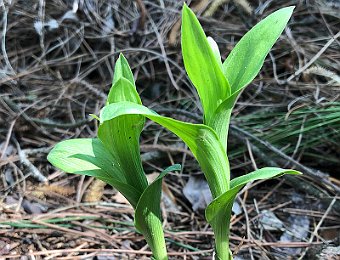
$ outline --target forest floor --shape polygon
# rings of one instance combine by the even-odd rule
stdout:
[[[142,237],[133,227],[133,211],[124,198],[109,186],[89,177],[67,174],[53,167],[46,159],[48,152],[58,142],[65,139],[96,136],[98,124],[88,114],[98,114],[105,102],[111,83],[115,61],[121,51],[130,62],[143,103],[162,114],[170,114],[176,118],[197,123],[202,113],[196,92],[185,73],[180,48],[180,12],[184,1],[170,0],[75,0],[25,1],[14,0],[1,2],[0,112],[0,259],[150,259],[150,251]],[[340,259],[340,203],[339,199],[340,139],[340,3],[334,0],[296,1],[214,1],[201,0],[190,3],[208,35],[216,40],[224,60],[243,34],[267,15],[284,6],[296,5],[293,16],[284,32],[266,59],[263,69],[240,97],[234,110],[228,146],[233,177],[238,176],[264,166],[276,166],[300,170],[304,175],[296,177],[285,177],[265,182],[254,182],[240,193],[234,206],[230,243],[236,259]],[[168,175],[164,181],[162,207],[165,233],[170,259],[210,259],[213,252],[213,234],[203,215],[210,196],[198,165],[190,152],[177,137],[147,120],[141,141],[141,151],[145,169],[150,179],[172,163],[182,163],[182,171]]]

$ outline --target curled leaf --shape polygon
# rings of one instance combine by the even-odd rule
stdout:
[[[168,173],[172,171],[178,171],[182,168],[179,164],[175,164],[165,169],[145,190],[141,196],[137,205],[135,212],[135,226],[144,236],[153,253],[156,259],[166,259],[166,251],[162,226],[160,204],[161,200],[162,182],[163,177]]]
[[[285,174],[294,174],[292,175],[302,174],[299,172],[294,170],[290,170],[273,167],[267,167],[260,169],[242,176],[233,179],[230,183],[230,190],[229,190],[217,198],[212,201],[207,208],[205,213],[207,221],[212,224],[216,218],[221,215],[230,214],[231,216],[231,211],[226,211],[233,203],[233,201],[238,191],[247,183],[252,181],[264,179],[268,179],[281,176]]]
[[[82,138],[80,139],[73,139],[60,142],[50,151],[47,158],[50,163],[56,167],[66,172],[71,173],[92,176],[97,178],[111,185],[123,194],[133,206],[136,206],[141,193],[132,186],[128,184],[124,174],[119,164],[119,160],[110,153],[104,146],[100,140],[95,138],[93,139]]]

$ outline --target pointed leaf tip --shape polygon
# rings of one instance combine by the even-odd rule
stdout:
[[[183,6],[182,10],[185,11],[183,10],[188,11],[188,8],[190,11],[190,9],[186,3],[184,3]]]
[[[133,86],[135,86],[135,84],[134,77],[128,62],[127,60],[121,52],[115,64],[113,79],[113,81],[112,85],[114,85],[119,79],[123,77],[130,81]]]
[[[240,90],[247,86],[256,76],[262,67],[265,59],[267,55],[285,28],[291,16],[295,6],[290,6],[278,10],[269,15],[258,23],[246,33],[236,45],[227,58],[223,63],[225,75],[228,79],[231,86],[232,93]]]

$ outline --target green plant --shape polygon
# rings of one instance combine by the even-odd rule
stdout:
[[[272,178],[287,174],[300,174],[297,171],[271,167],[263,168],[243,176],[230,180],[230,169],[226,151],[229,125],[232,109],[240,92],[252,81],[262,67],[265,57],[283,30],[293,12],[293,6],[278,10],[259,23],[246,34],[235,47],[226,60],[222,63],[217,45],[211,38],[207,38],[196,17],[188,7],[184,4],[182,28],[182,49],[185,68],[200,97],[204,111],[203,124],[192,124],[159,115],[155,112],[143,106],[137,91],[131,70],[125,58],[121,55],[116,63],[113,84],[108,96],[107,105],[101,110],[98,138],[68,140],[57,144],[48,156],[48,160],[57,167],[67,172],[93,176],[104,181],[114,187],[123,194],[135,209],[135,226],[145,237],[156,259],[167,259],[164,239],[160,216],[161,181],[167,172],[180,169],[179,165],[172,166],[163,171],[153,183],[148,185],[140,158],[139,139],[146,117],[167,128],[181,138],[189,147],[198,161],[207,180],[214,199],[206,209],[206,218],[215,233],[217,259],[233,259],[229,247],[229,241],[231,208],[238,191],[247,183],[254,180]]]
[[[140,156],[139,143],[140,134],[146,119],[140,115],[126,115],[118,118],[113,118],[101,123],[98,130],[98,138],[89,138],[73,139],[60,142],[52,149],[48,156],[48,160],[55,166],[66,172],[71,173],[93,176],[109,184],[123,194],[135,210],[135,226],[137,230],[143,234],[152,251],[155,258],[163,260],[167,259],[166,247],[162,227],[160,208],[161,190],[162,178],[170,171],[180,170],[180,165],[174,165],[165,169],[149,186],[142,165]],[[117,102],[128,101],[132,104],[141,105],[141,101],[137,92],[132,72],[125,58],[121,55],[116,63],[113,83],[106,102],[108,106]]]
[[[271,167],[264,168],[234,179],[230,181],[230,169],[227,154],[227,143],[228,131],[232,109],[240,92],[255,78],[262,66],[265,58],[285,27],[292,13],[294,7],[283,8],[270,15],[255,26],[239,41],[226,60],[222,63],[217,45],[212,38],[207,38],[195,15],[185,4],[182,15],[182,51],[185,68],[190,79],[197,90],[201,101],[204,113],[203,124],[193,124],[180,121],[167,117],[162,116],[136,102],[119,102],[106,105],[102,110],[100,116],[100,123],[104,124],[122,116],[131,115],[142,115],[170,130],[184,141],[189,147],[199,163],[210,187],[214,199],[206,209],[205,215],[215,234],[216,250],[217,258],[223,260],[229,260],[233,258],[229,248],[230,221],[232,204],[239,190],[248,182],[261,179],[267,179],[280,176],[284,174],[300,174],[297,171]],[[130,84],[127,88],[133,88]]]

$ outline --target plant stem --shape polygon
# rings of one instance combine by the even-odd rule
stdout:
[[[159,240],[157,244],[156,243],[151,247],[150,243],[147,244],[149,244],[151,249],[153,253],[153,258],[157,260],[166,260],[168,259],[167,254],[166,247],[164,239],[162,239],[162,243],[161,244]]]
[[[225,220],[217,226],[220,227],[216,230],[214,230],[215,238],[215,242],[216,254],[215,258],[219,260],[233,260],[233,259],[229,246],[230,223],[230,216],[226,222]]]
[[[229,247],[230,224],[231,215],[231,211],[233,203],[231,203],[227,206],[226,210],[228,213],[223,215],[227,217],[226,218],[222,217],[217,218],[214,227],[216,227],[215,229],[213,228],[215,236],[215,246],[216,254],[215,258],[219,260],[233,260],[233,257]]]
[[[152,222],[154,223],[148,227],[152,228],[147,231],[148,232],[143,234],[153,254],[153,259],[160,260],[168,260],[166,246],[161,222]]]

